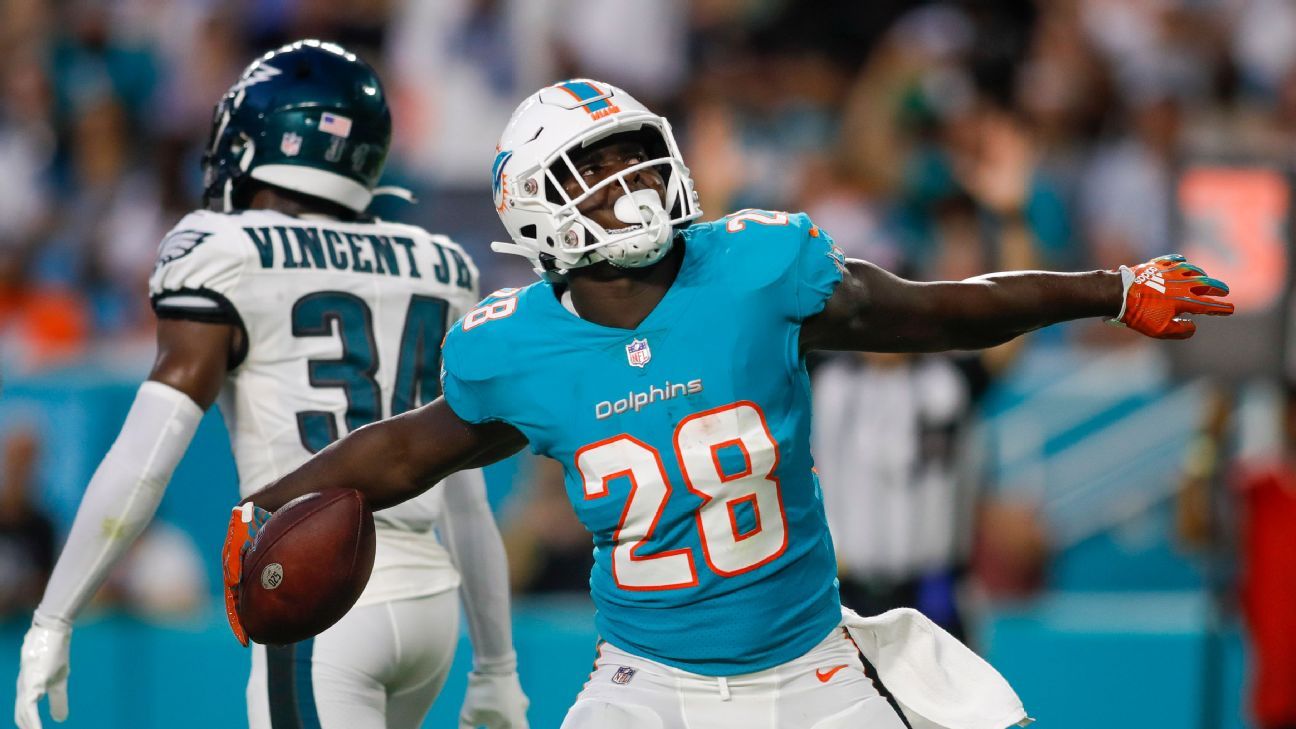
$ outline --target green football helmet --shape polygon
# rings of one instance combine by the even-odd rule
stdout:
[[[205,207],[227,212],[247,205],[242,193],[249,179],[323,199],[362,213],[369,205],[386,160],[391,140],[391,119],[384,90],[373,68],[338,45],[306,39],[282,47],[254,60],[216,106],[213,124],[203,161]]]

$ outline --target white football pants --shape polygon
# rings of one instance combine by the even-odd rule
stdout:
[[[252,667],[247,690],[249,729],[418,729],[446,679],[457,643],[459,614],[458,589],[432,595],[357,607],[316,638],[283,647],[267,647],[254,643]]]
[[[603,641],[592,674],[562,724],[562,729],[877,729],[906,729],[903,721],[866,674],[858,650],[840,626],[813,649],[797,659],[764,671],[722,678],[694,674],[627,653]]]

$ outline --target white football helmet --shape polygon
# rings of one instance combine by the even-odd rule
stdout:
[[[643,267],[659,261],[670,248],[675,227],[698,218],[701,214],[693,184],[667,120],[649,110],[624,91],[605,83],[578,78],[541,89],[523,102],[513,114],[500,139],[492,170],[495,207],[514,242],[492,244],[494,251],[526,256],[541,276],[552,280],[561,278],[568,270],[603,261],[622,267]],[[590,186],[578,174],[570,153],[615,134],[642,132],[647,159]],[[614,215],[627,226],[609,230],[579,213],[578,206],[608,185],[618,185],[624,190],[614,205]],[[653,190],[630,190],[626,176],[646,168],[658,168],[665,182],[666,200]],[[581,193],[574,198],[565,191],[554,171],[563,169],[581,185]]]

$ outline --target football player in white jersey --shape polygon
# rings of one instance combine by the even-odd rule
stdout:
[[[38,699],[47,693],[54,719],[66,718],[71,625],[114,564],[151,519],[173,472],[207,407],[220,398],[244,494],[298,466],[341,434],[432,401],[439,393],[440,346],[447,327],[478,300],[476,268],[460,247],[445,237],[365,216],[388,151],[392,123],[381,84],[370,66],[336,45],[302,40],[255,60],[217,106],[204,165],[207,209],[188,214],[162,242],[149,289],[158,320],[158,356],[114,444],[94,474],[22,649],[15,718],[20,729],[39,729]],[[352,612],[315,639],[284,647],[254,646],[247,692],[249,723],[253,729],[372,729],[419,726],[446,678],[458,637],[457,586],[462,589],[475,656],[460,726],[525,729],[527,700],[520,687],[512,645],[505,554],[476,469],[421,498],[375,515],[378,549],[371,579]]]

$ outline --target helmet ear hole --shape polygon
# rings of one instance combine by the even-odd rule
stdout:
[[[535,239],[537,235],[537,227],[535,224],[523,225],[519,230],[519,236],[530,239]]]

